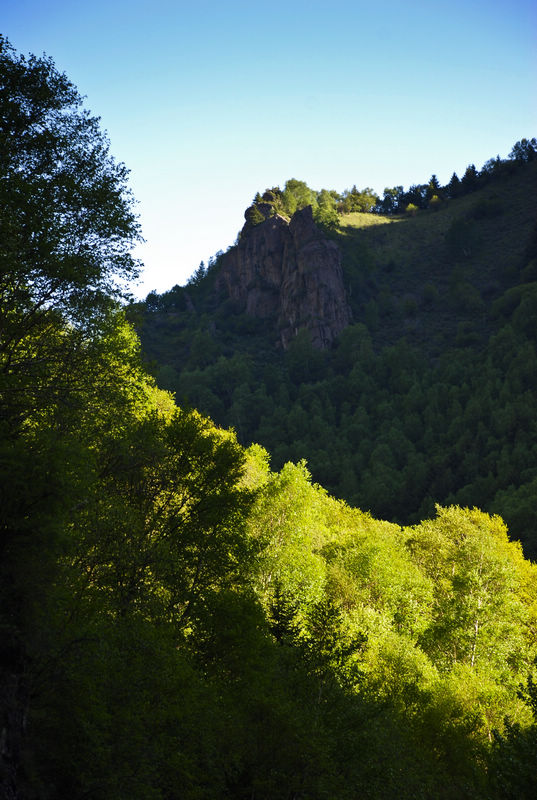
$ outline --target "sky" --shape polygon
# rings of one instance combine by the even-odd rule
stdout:
[[[127,164],[145,241],[134,253],[145,263],[141,280],[132,290],[138,298],[184,284],[202,261],[233,245],[255,193],[296,178],[317,189],[372,188],[382,195],[384,187],[427,182],[434,172],[442,184],[474,162],[478,170],[490,157],[507,157],[516,140],[537,136],[537,3],[533,0],[344,0],[333,3],[307,0],[91,0],[1,0],[0,30],[20,53],[48,54],[85,97],[84,103],[108,133],[114,158]]]

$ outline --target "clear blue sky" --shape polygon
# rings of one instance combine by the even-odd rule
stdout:
[[[135,291],[140,296],[184,283],[201,261],[232,244],[243,223],[243,212],[257,192],[297,177],[315,189],[371,186],[381,195],[385,186],[426,182],[433,172],[445,184],[454,170],[461,174],[470,162],[480,168],[489,157],[506,156],[516,140],[537,135],[537,5],[534,0],[348,0],[338,2],[232,0],[2,0],[0,28],[18,51],[50,55],[86,98],[86,107],[99,116],[109,135],[113,154],[129,167],[146,243],[137,253],[146,263],[142,282]]]

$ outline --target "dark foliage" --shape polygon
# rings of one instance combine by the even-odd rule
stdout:
[[[272,473],[260,448],[245,452],[234,436],[189,407],[179,409],[142,369],[137,338],[116,303],[122,292],[119,282],[137,271],[128,249],[138,234],[122,169],[111,161],[96,122],[80,111],[77,93],[48,59],[21,59],[0,39],[3,155],[1,223],[4,232],[0,380],[2,418],[0,422],[0,794],[11,800],[124,800],[323,800],[510,797],[528,789],[529,772],[509,772],[512,758],[533,757],[532,731],[507,723],[495,750],[487,746],[485,720],[462,695],[469,683],[486,712],[497,718],[498,692],[518,714],[516,685],[534,653],[534,572],[505,534],[502,523],[474,510],[439,509],[438,518],[406,532],[336,502],[311,482],[303,464]],[[394,476],[422,446],[439,458],[447,440],[420,433],[421,419],[442,432],[442,416],[453,402],[481,438],[475,353],[467,344],[431,363],[413,344],[375,344],[363,323],[346,329],[333,353],[316,352],[302,331],[285,354],[274,350],[264,327],[229,304],[219,306],[212,289],[219,257],[199,267],[190,283],[129,309],[145,330],[147,350],[172,347],[182,360],[157,368],[161,381],[233,418],[244,441],[262,428],[284,448],[304,449],[314,436],[326,475],[337,481],[341,441],[353,443],[345,453],[350,494],[355,455],[374,428],[369,470],[379,465],[380,501],[397,496]],[[512,459],[527,457],[516,426],[531,422],[504,386],[513,383],[519,396],[531,390],[535,284],[512,282],[500,292],[491,317],[487,376],[504,396],[497,420],[490,402],[490,430],[499,437],[506,425],[515,432]],[[439,672],[456,645],[462,649],[462,678]],[[448,418],[463,461],[471,449],[459,430],[460,412]],[[519,693],[535,711],[535,688],[531,677]],[[298,204],[305,200],[307,187],[296,180],[287,187]],[[389,425],[392,397],[401,405],[402,427]],[[493,659],[494,680],[476,667]],[[454,393],[454,367],[464,379],[460,394]],[[437,368],[446,384],[438,386],[430,377]],[[390,305],[379,298],[378,316]],[[355,621],[359,604],[368,614]]]

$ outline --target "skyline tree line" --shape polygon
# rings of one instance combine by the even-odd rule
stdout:
[[[329,229],[336,228],[341,215],[355,212],[391,215],[414,212],[429,208],[436,209],[442,202],[468,194],[509,173],[518,164],[529,163],[537,158],[537,138],[522,138],[514,144],[507,159],[502,159],[498,156],[488,159],[481,169],[477,170],[474,164],[469,165],[460,179],[455,171],[446,185],[441,186],[436,175],[432,175],[427,183],[411,185],[406,191],[402,185],[384,188],[382,199],[371,187],[359,189],[354,185],[340,193],[334,190],[323,189],[319,191],[310,188],[304,181],[289,179],[282,190],[279,186],[268,189],[262,194],[257,193],[252,204],[244,213],[248,225],[258,224],[264,220],[268,209],[271,214],[278,213],[289,218],[298,210],[311,204],[316,222]]]

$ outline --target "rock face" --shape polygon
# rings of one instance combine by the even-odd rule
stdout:
[[[328,347],[336,336],[351,322],[351,314],[344,289],[340,251],[336,243],[326,238],[313,221],[311,206],[295,213],[289,224],[282,216],[267,216],[265,221],[251,227],[245,226],[239,244],[223,257],[221,270],[217,280],[217,291],[235,301],[250,315],[264,319],[275,318],[282,345],[286,348],[299,330],[304,328],[310,331],[312,343],[319,348]]]

